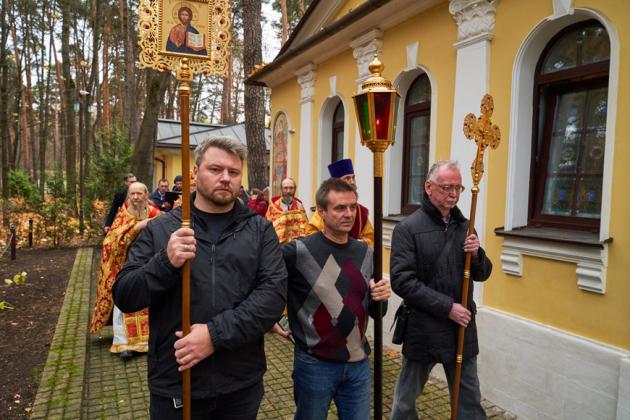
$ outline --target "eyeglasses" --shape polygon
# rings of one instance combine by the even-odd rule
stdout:
[[[450,193],[454,191],[458,193],[462,193],[465,189],[466,188],[462,185],[450,184],[433,184],[436,185],[445,193]]]

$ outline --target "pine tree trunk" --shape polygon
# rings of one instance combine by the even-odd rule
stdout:
[[[75,132],[75,118],[73,104],[75,89],[75,83],[72,77],[70,65],[71,61],[70,54],[70,30],[73,24],[72,18],[72,14],[71,0],[66,0],[61,2],[62,18],[61,47],[63,82],[63,88],[65,91],[65,107],[64,111],[65,117],[65,151],[66,163],[65,167],[66,173],[66,190],[68,198],[74,203],[76,199],[76,155]]]
[[[175,119],[175,101],[177,94],[177,90],[180,83],[174,78],[170,78],[168,88],[168,100],[166,109],[165,114],[166,118],[173,120]]]
[[[228,58],[227,71],[227,75],[223,79],[223,86],[221,100],[221,124],[227,124],[233,122],[231,119],[232,110],[231,109],[232,87],[233,80],[232,73],[232,54],[230,54]]]
[[[2,166],[1,175],[2,179],[3,225],[8,227],[9,223],[8,210],[9,187],[8,183],[9,161],[9,143],[8,112],[8,72],[9,72],[7,60],[7,44],[9,28],[7,22],[8,0],[2,0],[0,15],[0,134],[2,143],[1,154]]]
[[[13,50],[17,72],[17,81],[19,85],[20,105],[19,113],[20,131],[19,142],[20,140],[23,160],[23,167],[27,168],[31,167],[30,151],[29,132],[27,118],[27,103],[24,83],[22,81],[22,72],[23,74],[20,50],[17,41],[17,35],[15,19],[10,21],[12,38],[14,50]],[[8,16],[12,16],[13,10],[12,13]],[[19,150],[19,147],[15,147]]]
[[[134,29],[132,25],[132,13],[131,8],[127,7],[126,0],[121,0],[124,6],[124,11],[123,9],[125,28],[124,32],[125,36],[124,59],[126,64],[125,79],[125,110],[126,122],[129,132],[129,139],[137,139],[139,127],[138,112],[138,98],[136,84],[136,75],[134,71],[135,67],[135,59],[134,46],[136,42],[136,38]]]
[[[102,106],[103,130],[105,134],[105,138],[107,138],[110,130],[111,120],[111,114],[109,102],[110,101],[109,78],[109,56],[111,25],[109,15],[110,8],[104,15],[103,36],[103,72],[102,93],[101,102]]]
[[[167,88],[171,73],[167,72],[160,73],[155,70],[150,69],[146,71],[146,106],[138,137],[136,143],[132,159],[132,169],[138,180],[142,180],[152,190],[154,159],[155,141],[157,134],[157,128],[159,111],[164,99],[164,95]]]
[[[281,0],[281,28],[282,26],[281,35],[281,45],[284,45],[286,43],[288,36],[288,23],[287,8],[287,4],[286,0]]]
[[[98,84],[99,56],[98,52],[100,37],[100,29],[102,26],[100,0],[92,0],[92,14],[91,18],[92,34],[92,59],[89,82],[86,90],[92,94],[95,92],[95,88]],[[91,158],[99,159],[100,153],[100,149],[98,154],[93,153],[94,149],[95,136],[93,135],[94,131],[92,125],[92,121],[90,109],[90,103],[88,103],[84,110],[85,114],[85,126],[86,146],[84,151],[85,155],[84,172],[84,177],[89,178],[90,174],[90,164]],[[97,92],[96,96],[98,100],[99,95]],[[87,97],[91,100],[92,96]]]
[[[268,185],[265,161],[264,116],[264,96],[262,87],[246,85],[244,94],[245,124],[248,152],[248,169],[249,187],[263,188]],[[262,61],[261,0],[251,0],[243,3],[244,57],[244,72],[247,76],[253,70],[255,65]]]
[[[26,94],[29,125],[28,126],[28,134],[30,147],[31,165],[27,168],[31,171],[33,181],[36,185],[38,178],[37,169],[37,145],[35,141],[35,131],[34,133],[35,120],[33,102],[32,78],[31,73],[31,52],[30,48],[32,36],[32,26],[30,20],[25,16],[25,22],[23,27],[24,37],[23,41],[25,46],[24,51],[26,59],[25,61],[26,87]]]
[[[50,96],[50,81],[52,50],[49,45],[49,48],[41,48],[40,62],[41,61],[39,77],[40,85],[42,84],[46,87],[38,89],[40,105],[39,108],[39,119],[40,123],[39,128],[39,181],[38,188],[41,199],[44,199],[46,179],[46,157],[49,110],[50,108],[49,100]],[[48,0],[44,0],[42,9],[44,14],[48,19],[42,18],[40,27],[41,39],[41,45],[44,45],[46,34],[46,24],[48,23],[51,32],[53,31],[52,24],[52,18]],[[48,53],[48,60],[49,66],[47,71],[44,65],[46,57],[46,50]],[[54,145],[54,137],[53,139],[53,147]],[[53,33],[50,33],[51,38]]]

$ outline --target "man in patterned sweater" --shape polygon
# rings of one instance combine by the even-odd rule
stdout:
[[[323,182],[316,194],[317,210],[324,222],[323,230],[289,243],[282,248],[289,275],[288,296],[288,315],[291,332],[296,343],[293,374],[296,408],[295,419],[326,419],[330,403],[334,399],[340,419],[370,419],[370,401],[371,377],[368,357],[370,350],[365,334],[369,316],[375,312],[377,302],[387,301],[391,292],[389,282],[383,279],[376,283],[372,278],[373,253],[368,245],[348,236],[353,225],[357,207],[357,192],[349,185],[339,178],[332,178]]]

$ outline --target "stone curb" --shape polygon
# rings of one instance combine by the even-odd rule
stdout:
[[[93,248],[78,248],[65,296],[44,370],[41,378],[30,419],[79,419],[81,415],[81,410],[86,362],[86,345],[88,331],[90,290],[93,252]]]

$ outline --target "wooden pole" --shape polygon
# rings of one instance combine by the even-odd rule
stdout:
[[[11,260],[16,260],[16,247],[17,243],[16,232],[16,228],[12,226],[10,228],[10,250]]]
[[[461,373],[463,358],[463,351],[465,327],[458,324],[458,335],[456,359],[456,366],[451,405],[451,419],[456,420],[460,385],[461,379]],[[465,259],[464,274],[463,279],[461,304],[464,308],[468,308],[468,298],[470,279],[470,270],[472,253],[467,251]],[[475,185],[472,189],[472,196],[469,225],[466,237],[470,236],[474,231],[474,226],[477,198],[479,188]]]
[[[188,59],[184,58],[177,72],[177,78],[180,82],[179,91],[181,127],[181,151],[183,184],[182,189],[182,228],[190,228],[190,172],[189,123],[189,100],[191,91],[190,84],[192,80],[192,73],[188,66]],[[186,261],[183,266],[182,273],[182,326],[183,336],[189,335],[190,331],[190,262]],[[189,368],[182,372],[182,393],[183,415],[183,420],[190,420],[191,416],[191,373]]]
[[[377,282],[382,279],[382,196],[383,152],[374,152],[374,244],[373,263],[374,267],[373,274],[374,281]],[[383,374],[382,370],[383,358],[382,303],[378,301],[374,322],[374,420],[382,420],[382,402]]]
[[[29,248],[32,248],[33,240],[33,219],[29,219],[28,222],[29,229],[28,232],[28,244]]]

